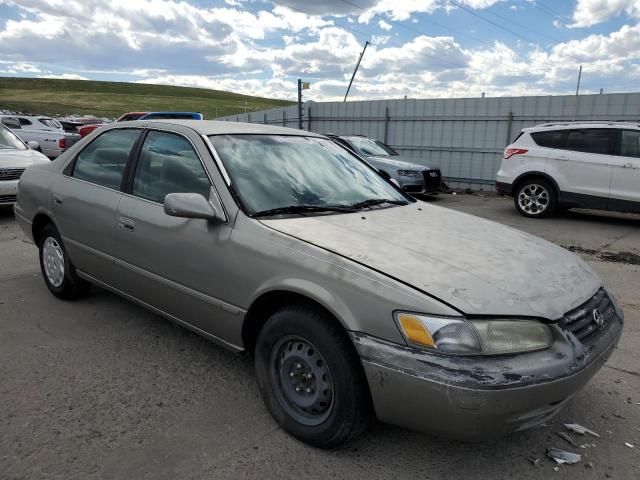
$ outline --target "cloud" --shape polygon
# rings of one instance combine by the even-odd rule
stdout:
[[[573,14],[573,23],[569,26],[573,28],[588,27],[600,23],[619,15],[624,12],[629,16],[635,18],[640,18],[640,0],[578,0],[576,7]]]
[[[380,28],[383,30],[388,31],[392,29],[392,25],[388,23],[383,20],[380,20],[378,23],[379,28]]]

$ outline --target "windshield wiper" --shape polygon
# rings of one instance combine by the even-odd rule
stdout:
[[[317,205],[290,205],[292,206],[280,207],[257,212],[251,216],[255,218],[259,217],[283,214],[300,214],[318,212],[330,211],[346,213],[354,213],[356,210],[350,206],[328,205],[323,206]]]
[[[397,205],[406,205],[408,202],[401,200],[387,199],[381,198],[372,198],[374,199],[369,199],[361,202],[349,205],[350,208],[358,209],[382,204],[387,203]]]

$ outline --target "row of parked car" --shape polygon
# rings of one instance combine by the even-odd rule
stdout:
[[[586,208],[628,212],[640,212],[640,124],[616,122],[565,122],[545,124],[523,129],[511,145],[507,146],[497,176],[496,189],[498,193],[513,196],[516,210],[526,217],[541,217],[550,215],[559,209]],[[405,192],[414,195],[437,193],[447,188],[439,168],[413,162],[379,140],[359,135],[344,135],[326,134],[329,139],[376,168],[378,172]],[[53,160],[83,137],[104,126],[98,119],[56,119],[42,116],[0,115],[0,123],[8,127],[32,149],[40,152]],[[127,112],[114,122],[139,120],[180,119],[203,120],[202,114],[195,112]]]
[[[55,159],[82,138],[108,123],[105,119],[101,119],[94,117],[74,117],[58,119],[39,115],[27,115],[15,114],[0,114],[0,123],[12,130],[23,141],[31,148],[42,153],[51,159]],[[117,122],[139,120],[170,119],[188,119],[203,120],[203,115],[198,112],[127,112],[114,121]]]

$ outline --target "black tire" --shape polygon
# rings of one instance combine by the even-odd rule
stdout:
[[[514,193],[514,203],[517,210],[521,215],[531,218],[540,218],[552,215],[557,210],[557,196],[554,186],[547,180],[543,178],[536,177],[525,180],[519,184]]]
[[[367,382],[359,359],[345,331],[326,313],[319,309],[304,305],[294,305],[279,310],[269,318],[259,333],[255,351],[255,367],[258,385],[265,403],[272,416],[285,431],[304,442],[320,448],[331,448],[353,439],[365,431],[371,420],[373,411]],[[321,393],[297,393],[294,382],[301,386],[300,377],[306,375],[312,375],[306,384]],[[313,401],[317,396],[321,400],[305,411],[296,402]],[[297,369],[304,362],[309,369]],[[315,405],[320,410],[316,413],[307,410],[315,410]],[[322,406],[323,398],[329,406]],[[304,345],[303,350],[298,349],[300,344]],[[324,369],[317,372],[316,367]]]
[[[42,275],[46,285],[53,295],[59,298],[67,300],[73,300],[86,295],[90,288],[90,284],[77,276],[75,268],[69,259],[65,249],[60,235],[54,225],[48,224],[43,229],[38,236],[39,258]],[[58,281],[52,280],[47,272],[45,265],[47,253],[49,247],[45,248],[45,245],[52,245],[56,252],[62,255],[62,265],[64,265],[64,269]]]

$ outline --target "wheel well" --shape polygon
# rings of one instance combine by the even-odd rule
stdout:
[[[39,248],[40,245],[40,235],[45,226],[49,224],[53,224],[52,220],[45,214],[41,213],[37,214],[33,221],[32,226],[32,236],[35,243]]]
[[[264,324],[270,317],[274,313],[281,308],[291,305],[298,304],[304,304],[318,309],[324,312],[342,328],[342,325],[330,311],[314,300],[304,295],[287,291],[273,291],[264,294],[254,301],[246,314],[242,329],[242,339],[244,347],[247,351],[253,353],[259,332]]]
[[[535,179],[541,179],[546,181],[550,183],[553,189],[553,193],[555,194],[557,199],[559,191],[558,185],[556,183],[551,177],[543,173],[539,172],[534,172],[530,173],[527,173],[516,179],[513,185],[512,194],[515,197],[517,190],[525,181]]]

